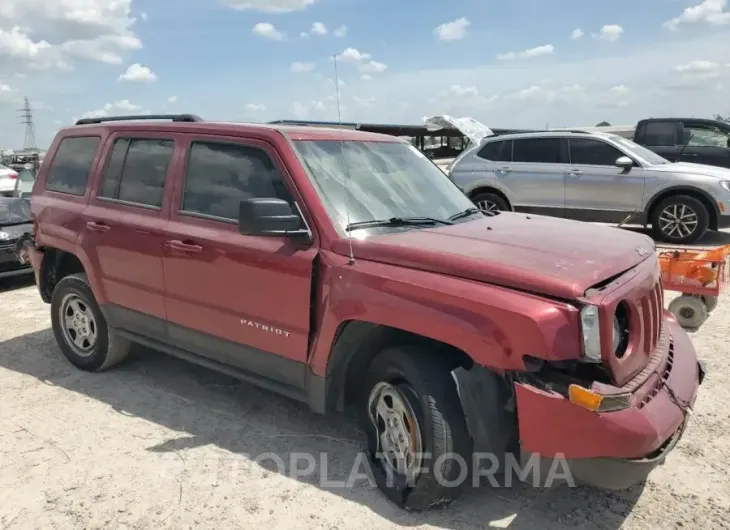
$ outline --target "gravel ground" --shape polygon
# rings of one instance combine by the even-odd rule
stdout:
[[[577,527],[606,529],[687,528],[730,528],[730,376],[725,369],[730,350],[728,331],[730,300],[722,299],[708,321],[692,336],[699,353],[706,360],[709,372],[687,433],[665,464],[654,472],[646,484],[618,494],[564,486],[546,492],[521,484],[510,488],[469,490],[460,501],[445,510],[416,515],[399,511],[363,480],[350,488],[324,487],[321,479],[345,480],[356,461],[362,438],[356,427],[343,418],[326,419],[310,413],[304,406],[231,379],[148,350],[136,349],[129,361],[105,374],[86,374],[75,369],[63,359],[50,331],[49,309],[27,281],[4,282],[0,292],[0,528],[274,528],[278,529],[503,528],[520,529]],[[291,452],[328,455],[326,471],[319,466],[319,475],[295,478],[276,471],[274,454],[288,467]]]

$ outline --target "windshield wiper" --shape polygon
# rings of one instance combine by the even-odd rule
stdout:
[[[393,227],[402,226],[427,226],[439,224],[449,225],[454,224],[449,220],[445,220],[428,217],[394,217],[389,219],[362,221],[349,224],[345,228],[346,231],[350,231],[363,228],[367,228],[391,226]]]
[[[484,212],[478,208],[472,207],[453,215],[448,218],[449,221],[453,221],[461,219],[477,213],[481,213],[484,214]]]

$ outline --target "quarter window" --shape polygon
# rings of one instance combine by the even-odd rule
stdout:
[[[504,143],[503,141],[498,141],[496,142],[489,142],[484,145],[480,150],[477,156],[483,159],[490,161],[499,161],[503,159],[500,156],[500,152]]]
[[[675,146],[676,140],[675,138],[676,122],[667,122],[654,121],[646,123],[644,137],[644,144],[651,146]]]
[[[572,138],[569,140],[570,146],[570,151],[571,163],[577,165],[610,166],[615,166],[616,160],[625,155],[620,151],[608,143],[598,140],[586,138]]]
[[[68,137],[63,139],[60,144],[50,166],[45,186],[47,190],[80,196],[84,196],[95,155],[100,143],[100,137],[95,136],[91,137]]]
[[[104,175],[100,196],[157,208],[161,208],[167,172],[174,150],[174,141],[165,139],[132,139],[122,138],[115,141]]]
[[[293,200],[286,186],[282,175],[268,154],[261,149],[244,145],[209,142],[194,142],[190,149],[181,208],[183,212],[200,214],[225,219],[236,220],[239,216],[239,205],[242,200],[249,198],[277,198],[285,200],[293,206]]]

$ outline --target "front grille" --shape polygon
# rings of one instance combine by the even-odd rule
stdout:
[[[673,367],[674,351],[674,344],[670,337],[667,363],[665,368],[653,387],[644,397],[639,404],[637,408],[642,408],[648,404],[661,390],[667,383]]]
[[[663,293],[663,288],[660,278],[654,285],[652,289],[638,301],[637,307],[639,319],[639,328],[641,335],[637,343],[643,352],[648,353],[653,352],[661,336],[664,306]]]

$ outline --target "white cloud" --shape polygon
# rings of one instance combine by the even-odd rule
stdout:
[[[315,64],[310,62],[293,62],[290,67],[290,71],[294,73],[303,73],[312,72],[315,68]]]
[[[461,17],[461,18],[442,24],[435,28],[434,33],[439,40],[444,40],[448,41],[455,40],[462,40],[466,35],[471,22],[465,17]]]
[[[248,111],[255,112],[262,112],[266,110],[266,109],[265,105],[261,104],[249,103],[245,105],[245,109]]]
[[[610,89],[610,93],[617,96],[622,96],[627,95],[630,91],[630,90],[627,86],[623,85],[616,85],[618,86],[614,86]]]
[[[118,79],[122,81],[151,83],[157,80],[157,76],[148,67],[140,65],[139,63],[135,63],[128,67],[128,68]]]
[[[473,86],[469,86],[463,87],[460,85],[451,85],[449,88],[449,94],[457,97],[461,97],[478,96],[479,94],[477,88]]]
[[[260,37],[279,41],[284,40],[285,36],[283,32],[278,31],[272,24],[268,23],[258,23],[253,26],[252,33]]]
[[[167,101],[168,103],[173,104],[177,102],[178,100],[178,96],[174,95],[169,97],[168,96]]]
[[[369,61],[364,63],[359,66],[359,70],[364,73],[381,73],[387,69],[387,65],[383,63],[376,61]]]
[[[341,38],[346,36],[347,34],[348,28],[346,25],[342,25],[336,29],[333,33],[334,36],[337,37]]]
[[[664,23],[664,27],[676,32],[681,24],[690,24],[705,23],[716,26],[730,24],[730,12],[726,10],[727,6],[727,0],[705,0],[700,3],[686,8],[679,16],[669,20]]]
[[[570,37],[570,38],[574,40],[578,40],[582,38],[584,36],[584,32],[581,29],[577,28],[571,32]]]
[[[68,68],[68,58],[76,57],[118,64],[122,62],[122,54],[141,48],[142,43],[131,29],[135,21],[131,12],[131,0],[1,0],[0,5],[0,20],[5,21],[5,27],[11,29],[3,34],[4,55],[24,56],[30,67],[53,67]],[[44,35],[42,40],[31,39],[28,35]],[[11,35],[14,43],[10,51],[7,40]]]
[[[545,90],[541,86],[537,85],[532,85],[527,88],[511,93],[506,96],[508,99],[525,100],[533,99],[545,94]]]
[[[148,14],[144,11],[140,13],[140,16],[143,21],[148,22]]]
[[[222,0],[223,3],[236,10],[248,10],[272,13],[286,13],[303,10],[309,6],[314,4],[317,0]]]
[[[597,38],[608,41],[615,41],[619,39],[624,32],[624,29],[620,25],[614,24],[608,24],[603,26],[600,30],[598,34],[594,34],[594,37]]]
[[[682,74],[682,78],[686,81],[698,81],[719,78],[722,74],[722,68],[721,64],[715,62],[702,60],[695,60],[688,63],[676,66],[675,69],[678,73]]]
[[[345,62],[358,62],[365,61],[371,59],[372,55],[367,53],[363,53],[356,49],[351,47],[347,47],[341,54],[337,55],[338,61]]]
[[[371,106],[375,104],[376,100],[374,97],[368,97],[364,98],[362,97],[354,96],[353,99],[357,105],[368,107]]]
[[[363,74],[361,77],[361,80],[366,81],[372,81],[372,76],[367,74]]]
[[[554,45],[543,45],[519,52],[510,52],[498,54],[497,59],[502,61],[509,60],[531,58],[546,55],[554,54]]]
[[[307,32],[301,32],[300,35],[301,38],[304,39],[308,39],[310,38],[310,34]]]
[[[329,32],[328,31],[326,27],[323,23],[319,22],[315,22],[314,24],[313,22],[311,29],[310,28],[310,33],[314,35],[321,36],[325,35]]]
[[[79,118],[92,118],[107,117],[111,115],[128,115],[132,112],[142,115],[151,113],[146,110],[141,110],[141,106],[131,103],[129,100],[125,99],[105,104],[103,108],[86,111],[81,114]],[[72,121],[76,121],[77,117],[74,117]]]

